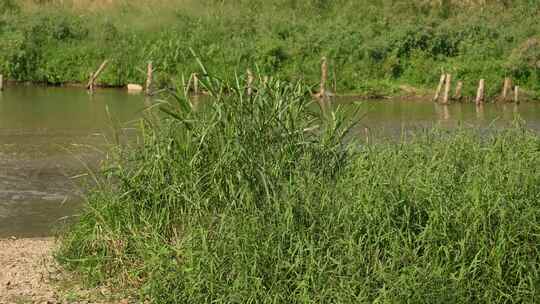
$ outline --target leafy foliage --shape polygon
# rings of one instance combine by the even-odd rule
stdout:
[[[157,3],[127,2],[102,10],[83,12],[52,4],[43,4],[36,9],[4,16],[0,42],[15,36],[24,38],[16,44],[1,45],[10,55],[0,54],[0,66],[7,67],[7,74],[14,79],[57,83],[83,80],[106,58],[111,60],[111,65],[100,80],[105,85],[121,85],[144,82],[143,67],[151,59],[157,69],[161,86],[171,86],[176,79],[197,71],[198,67],[188,49],[195,49],[213,70],[214,74],[231,82],[234,74],[252,68],[270,76],[316,83],[319,78],[319,59],[325,55],[331,60],[332,76],[339,91],[363,93],[366,82],[381,82],[378,94],[392,94],[401,83],[422,87],[433,87],[442,69],[465,81],[465,93],[472,94],[479,78],[488,80],[488,94],[493,95],[499,91],[501,79],[511,74],[515,83],[534,92],[538,91],[538,67],[530,63],[537,47],[526,47],[528,41],[536,41],[540,33],[537,24],[539,6],[529,1],[492,2],[480,9],[475,2],[440,1],[352,1],[288,0],[272,1],[248,0],[231,2],[215,1],[170,1]],[[65,58],[73,58],[76,64],[62,64]]]

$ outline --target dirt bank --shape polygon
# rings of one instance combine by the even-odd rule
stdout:
[[[56,263],[52,255],[57,242],[52,238],[35,238],[31,239],[0,239],[0,304],[39,303],[55,304],[74,303],[128,303],[128,300],[105,301],[106,292],[102,290],[84,290],[77,287],[61,270]]]
[[[54,240],[50,238],[43,238],[39,239],[16,239],[0,240],[0,303],[29,303],[54,302],[58,300],[57,294],[55,292],[50,281],[54,278],[58,271],[51,254],[54,247]]]

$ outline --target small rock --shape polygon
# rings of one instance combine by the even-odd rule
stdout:
[[[128,84],[127,86],[128,92],[134,93],[138,92],[142,92],[143,91],[143,87],[141,85],[135,84]]]

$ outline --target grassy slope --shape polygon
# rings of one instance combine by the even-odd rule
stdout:
[[[204,109],[193,113],[183,100],[169,109],[173,118],[144,129],[144,142],[139,148],[119,155],[119,161],[112,164],[100,186],[89,198],[87,210],[63,241],[59,259],[94,283],[115,282],[117,286],[137,287],[138,294],[159,303],[532,303],[540,301],[540,224],[540,174],[540,138],[518,128],[486,136],[470,131],[431,131],[401,143],[342,143],[348,127],[337,115],[320,116],[309,112],[310,99],[304,86],[274,82],[270,89],[260,88],[256,97],[248,98],[238,89],[224,98],[218,97]]]
[[[510,75],[523,87],[537,95],[540,91],[540,29],[537,25],[540,5],[535,1],[518,0],[490,2],[482,9],[476,5],[461,5],[460,1],[444,1],[442,6],[432,4],[439,2],[395,1],[367,1],[281,0],[275,1],[247,0],[230,2],[210,0],[199,1],[183,0],[153,1],[77,1],[37,6],[24,0],[18,13],[8,7],[11,0],[0,6],[4,13],[0,18],[0,70],[15,80],[48,82],[53,84],[84,81],[104,58],[112,59],[112,64],[100,80],[106,85],[124,85],[131,82],[143,83],[145,62],[152,60],[157,68],[160,86],[168,84],[199,70],[188,48],[193,48],[217,76],[230,79],[234,73],[244,73],[246,68],[259,69],[261,73],[291,79],[303,79],[308,83],[316,84],[319,76],[319,59],[323,54],[331,59],[331,77],[335,79],[338,91],[368,94],[397,94],[400,83],[418,87],[435,87],[442,69],[452,72],[455,78],[464,79],[466,95],[473,95],[478,78],[486,78],[488,93],[492,95],[498,93],[504,76]]]

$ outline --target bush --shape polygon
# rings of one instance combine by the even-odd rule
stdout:
[[[152,126],[143,128],[144,140],[141,146],[124,152],[105,172],[106,177],[89,197],[87,210],[65,238],[59,257],[64,264],[96,283],[112,280],[138,288],[141,298],[148,297],[156,303],[351,303],[374,302],[454,303],[537,302],[540,296],[536,288],[540,282],[538,207],[540,188],[540,138],[519,128],[487,135],[464,130],[448,132],[434,130],[398,143],[384,141],[371,145],[349,140],[349,125],[335,112],[311,113],[309,92],[304,86],[277,82],[256,88],[255,96],[244,95],[245,82],[240,81],[236,87],[221,86],[221,80],[205,77],[202,84],[212,92],[211,101],[194,112],[185,98],[171,99],[165,110],[171,117],[162,121],[149,120]],[[220,94],[225,90],[232,92],[226,97]]]

